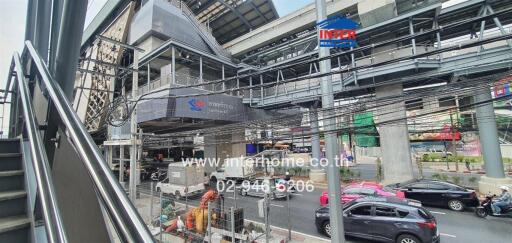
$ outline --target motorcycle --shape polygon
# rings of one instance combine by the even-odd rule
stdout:
[[[152,173],[150,178],[151,178],[152,181],[157,181],[155,182],[161,181],[165,179],[166,179],[167,175],[167,172],[165,171],[158,171],[153,173]]]
[[[496,217],[512,217],[512,205],[510,205],[506,208],[501,210],[501,214],[499,215],[495,215],[492,209],[491,205],[496,195],[487,195],[485,199],[482,201],[480,206],[476,208],[475,212],[478,217],[483,218],[487,217],[488,215]]]

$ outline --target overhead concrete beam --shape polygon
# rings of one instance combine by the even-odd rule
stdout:
[[[313,3],[288,15],[273,21],[256,29],[223,45],[224,48],[228,49],[234,56],[242,54],[260,47],[298,31],[306,28],[315,24],[316,20],[315,4]],[[346,0],[342,1],[327,2],[327,14],[331,15],[356,4],[361,0]]]

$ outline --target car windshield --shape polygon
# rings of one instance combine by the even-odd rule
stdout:
[[[347,203],[343,204],[343,210],[344,210],[349,207],[350,207],[356,203],[357,203],[355,200],[353,201],[351,201]]]

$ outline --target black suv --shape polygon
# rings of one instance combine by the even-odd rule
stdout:
[[[381,198],[367,197],[354,200],[344,205],[343,210],[343,216],[345,235],[360,238],[377,241],[403,243],[439,243],[440,239],[436,221],[433,215],[427,210],[421,207],[421,203],[413,200],[394,198]],[[318,230],[330,237],[331,229],[329,221],[329,207],[321,207],[315,211],[315,223]]]
[[[417,200],[422,202],[422,204],[426,205],[442,207],[447,207],[452,210],[457,211],[463,211],[465,207],[474,207],[479,206],[479,201],[475,191],[452,183],[441,181],[425,179],[416,179],[408,181],[402,183],[398,183],[386,186],[387,189],[394,190],[399,190],[404,192],[406,198]]]

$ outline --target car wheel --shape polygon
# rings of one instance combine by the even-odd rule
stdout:
[[[421,241],[416,237],[412,235],[407,234],[403,234],[398,237],[396,243],[421,243]]]
[[[449,210],[450,209],[454,211],[463,211],[464,209],[464,204],[459,200],[450,200],[448,203]]]
[[[324,222],[324,223],[322,227],[325,234],[329,237],[331,237],[331,228],[330,223],[331,222],[328,221]]]

